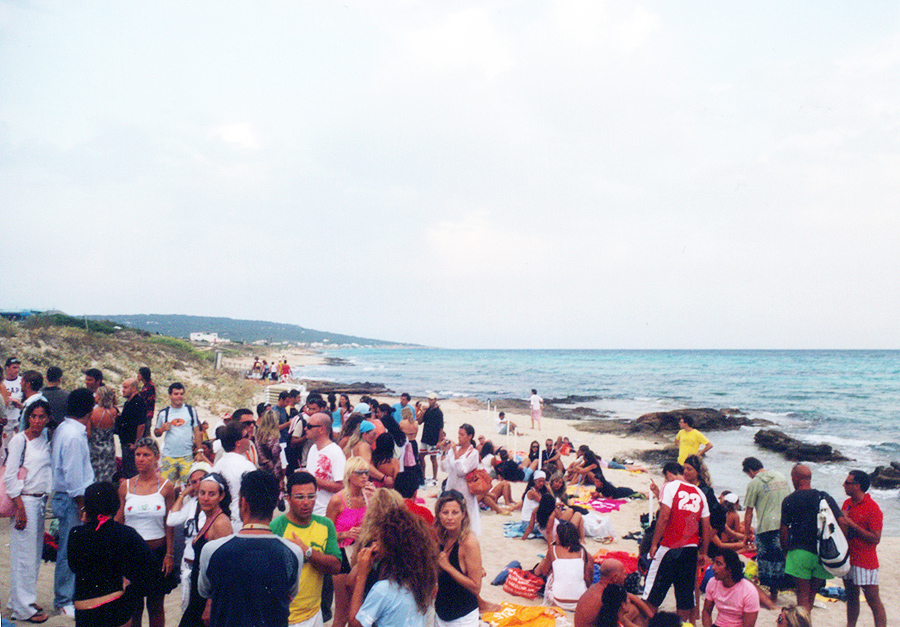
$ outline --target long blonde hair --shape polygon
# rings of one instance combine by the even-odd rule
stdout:
[[[435,506],[435,512],[434,525],[440,545],[445,544],[447,537],[447,531],[443,526],[440,519],[440,512],[446,504],[452,501],[458,504],[462,513],[459,540],[463,540],[468,535],[470,528],[470,517],[463,494],[456,490],[447,490],[438,499]]]
[[[345,457],[349,458],[353,456],[353,450],[356,445],[362,440],[362,434],[360,430],[361,422],[354,430],[350,435],[349,439],[343,450]]]
[[[256,429],[256,440],[261,443],[279,439],[280,435],[278,420],[274,411],[270,408],[265,411],[259,419]]]

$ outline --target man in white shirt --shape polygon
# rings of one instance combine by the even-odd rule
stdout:
[[[9,441],[16,432],[18,425],[23,403],[22,378],[19,373],[21,365],[20,360],[14,356],[6,359],[3,385],[0,389],[6,409],[6,422],[3,426],[2,435],[2,450],[0,450],[0,459],[5,459]]]
[[[307,437],[313,442],[307,458],[306,471],[315,476],[317,487],[317,496],[313,514],[324,516],[329,502],[334,494],[342,490],[346,459],[342,450],[331,438],[332,432],[332,421],[330,416],[324,413],[315,413],[309,419],[307,426]]]
[[[540,424],[542,413],[542,407],[543,399],[537,393],[536,389],[531,389],[532,395],[530,398],[531,412],[531,425],[532,429],[535,428],[535,422],[536,420],[538,430],[540,430]]]
[[[247,472],[256,470],[255,466],[245,457],[244,453],[250,443],[246,428],[237,421],[230,421],[225,427],[220,439],[224,452],[222,456],[214,465],[212,470],[221,474],[227,482],[233,502],[240,489],[242,476]],[[235,533],[240,531],[242,524],[238,507],[231,507],[231,521]]]
[[[94,480],[86,431],[94,405],[94,396],[87,388],[79,388],[69,395],[67,407],[68,417],[54,430],[51,452],[53,478],[52,483],[52,509],[59,521],[59,542],[55,572],[55,592],[54,607],[66,615],[74,617],[73,599],[75,590],[75,577],[68,565],[68,555],[67,551],[69,532],[73,527],[81,524],[80,511],[83,505],[84,491]]]
[[[186,483],[189,469],[193,462],[194,452],[200,449],[201,441],[200,421],[194,408],[185,402],[185,388],[181,382],[173,382],[168,389],[170,404],[157,414],[157,424],[153,434],[158,438],[164,438],[163,453],[160,463],[160,474],[175,485]]]

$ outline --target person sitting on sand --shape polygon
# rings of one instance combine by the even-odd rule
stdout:
[[[545,449],[541,451],[540,458],[540,468],[549,474],[553,474],[554,472],[563,470],[559,448],[555,446],[553,440],[548,438],[545,443]]]
[[[653,617],[655,612],[651,607],[635,595],[626,593],[623,587],[626,575],[623,563],[614,559],[606,559],[600,565],[600,577],[598,582],[589,587],[579,600],[575,608],[574,627],[637,627],[646,625],[648,619]],[[676,615],[675,627],[680,627],[680,621]]]
[[[517,434],[517,425],[510,420],[506,419],[505,412],[500,411],[495,420],[495,424],[496,432],[501,435],[512,434]]]
[[[547,585],[544,597],[547,602],[568,611],[574,611],[579,600],[592,582],[594,570],[593,561],[582,545],[576,527],[571,523],[561,520],[556,527],[557,539],[550,547],[544,559],[534,571],[536,575],[546,578]]]
[[[600,468],[600,460],[588,445],[581,445],[578,450],[578,454],[576,458],[568,468],[566,472],[566,480],[576,484],[581,484],[589,473]]]
[[[557,540],[556,527],[558,521],[566,521],[572,523],[578,531],[579,542],[584,542],[584,527],[581,513],[568,506],[561,505],[557,506],[556,498],[551,494],[543,494],[537,508],[533,511],[521,539],[527,540],[533,529],[537,528],[547,541],[549,547]]]

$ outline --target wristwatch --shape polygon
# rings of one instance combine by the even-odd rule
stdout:
[[[309,546],[305,552],[304,555],[305,560],[309,560],[311,558],[313,550],[312,546]]]

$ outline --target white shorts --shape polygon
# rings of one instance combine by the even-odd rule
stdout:
[[[858,586],[878,585],[879,581],[879,569],[865,569],[855,566],[851,566],[848,576],[843,579]]]
[[[290,624],[289,627],[322,627],[324,623],[321,608],[317,613],[305,621],[297,623]]]

